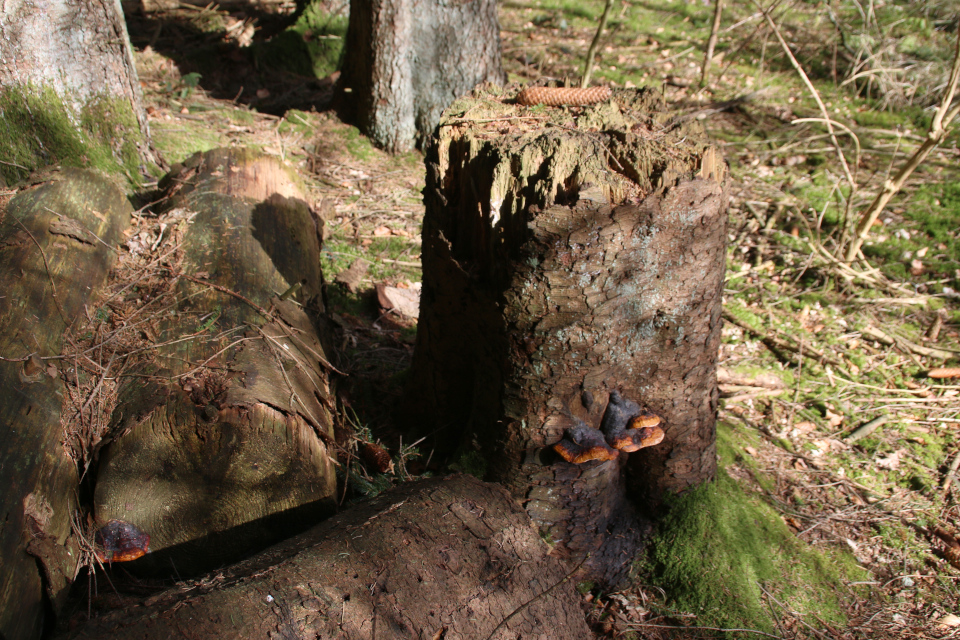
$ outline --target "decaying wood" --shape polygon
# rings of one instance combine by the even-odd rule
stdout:
[[[512,91],[493,91],[457,101],[445,114],[427,155],[421,310],[410,392],[411,410],[439,452],[476,450],[489,462],[488,477],[506,484],[550,538],[578,556],[593,553],[587,566],[602,579],[612,580],[629,565],[641,531],[624,492],[649,503],[710,478],[715,470],[716,353],[719,342],[726,200],[724,190],[725,164],[696,123],[671,124],[659,94],[617,90],[610,101],[575,110],[539,106],[536,115],[515,103]],[[571,465],[544,451],[580,421],[596,428],[614,390],[663,417],[666,440],[660,445],[610,461]]]
[[[870,325],[868,325],[861,329],[861,334],[868,339],[874,340],[882,344],[890,346],[896,346],[905,351],[917,354],[923,356],[944,359],[948,359],[958,355],[950,351],[922,346],[907,340],[899,336],[891,336],[879,329]]]
[[[132,209],[118,186],[94,172],[66,169],[41,186],[20,193],[0,209],[0,355],[5,359],[0,362],[0,442],[0,568],[0,636],[12,640],[39,638],[44,620],[43,586],[55,608],[62,601],[74,576],[79,554],[71,535],[71,519],[76,505],[77,467],[64,446],[60,412],[63,392],[58,359],[44,359],[61,354],[64,333],[104,283],[116,255],[114,250],[130,220]]]
[[[782,379],[777,374],[767,371],[752,375],[743,374],[723,367],[718,367],[717,374],[718,383],[721,385],[726,385],[746,387],[758,387],[775,390],[785,388],[786,386]]]
[[[165,640],[185,634],[199,638],[296,638],[391,639],[426,638],[500,640],[517,638],[561,640],[590,638],[568,565],[552,556],[523,511],[504,490],[464,475],[409,483],[349,510],[299,536],[280,544],[247,561],[191,584],[114,611],[77,629],[70,638],[131,638]]]
[[[308,312],[318,319],[323,311],[318,224],[287,172],[274,160],[236,149],[212,151],[192,158],[164,183],[172,194],[171,205],[197,212],[181,246],[184,253],[179,306],[162,324],[158,341],[157,367],[129,377],[119,390],[120,399],[112,419],[112,440],[102,449],[94,494],[94,516],[99,526],[115,518],[132,524],[151,536],[151,553],[131,565],[186,575],[228,563],[331,513],[335,491],[329,351]]]

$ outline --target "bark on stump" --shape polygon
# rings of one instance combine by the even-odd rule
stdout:
[[[552,556],[523,511],[504,490],[466,475],[409,483],[340,514],[312,530],[193,585],[148,598],[140,607],[131,601],[118,610],[82,626],[67,637],[168,640],[188,630],[193,638],[309,637],[366,640],[425,638],[504,640],[508,639],[581,640],[592,635],[584,620],[579,597],[562,561]]]
[[[623,89],[607,101],[583,108],[525,107],[510,103],[513,93],[483,93],[459,100],[446,111],[427,154],[421,310],[411,380],[418,418],[441,452],[459,446],[458,456],[475,449],[489,463],[487,478],[505,483],[547,534],[577,556],[593,553],[587,567],[600,580],[616,581],[632,558],[641,534],[624,493],[647,504],[711,478],[715,470],[716,355],[719,342],[725,232],[724,163],[696,122],[673,122],[658,93]],[[613,390],[661,416],[666,437],[660,445],[610,461],[573,465],[558,459],[549,448],[579,421],[597,428]]]
[[[61,421],[61,405],[64,393],[56,360],[40,358],[60,355],[65,332],[104,283],[116,255],[113,249],[129,224],[132,208],[116,184],[91,171],[66,169],[45,184],[18,194],[0,209],[0,355],[11,360],[0,362],[0,442],[0,562],[0,636],[10,640],[39,638],[44,622],[44,586],[54,608],[63,601],[72,581],[79,557],[71,532],[71,520],[76,506],[77,466],[67,453]]]
[[[344,51],[348,52],[339,84],[342,89],[340,112],[354,122],[377,144],[394,153],[408,151],[430,135],[444,110],[453,100],[485,82],[502,82],[504,78],[495,0],[449,3],[426,0],[380,0],[357,2],[351,1],[350,18]]]
[[[132,563],[130,567],[188,575],[225,564],[313,524],[332,512],[336,480],[331,450],[333,401],[327,347],[304,309],[322,315],[322,278],[319,265],[320,231],[317,221],[285,170],[274,160],[236,149],[197,154],[167,180],[173,193],[172,206],[198,212],[185,239],[180,309],[165,325],[158,342],[176,341],[158,350],[158,370],[130,379],[120,390],[120,399],[111,424],[115,439],[103,451],[96,480],[94,513],[98,526],[115,519],[130,523],[151,536],[151,553]],[[212,316],[214,325],[198,329],[198,319]],[[278,297],[297,286],[293,300]]]

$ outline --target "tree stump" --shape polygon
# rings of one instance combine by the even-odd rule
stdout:
[[[166,640],[189,631],[190,637],[393,639],[425,638],[505,640],[509,639],[580,640],[590,637],[573,579],[561,560],[548,554],[550,548],[541,540],[524,512],[501,487],[485,484],[467,475],[408,483],[342,513],[306,533],[278,545],[249,560],[195,583],[139,602],[125,601],[120,609],[79,627],[68,638],[130,638]]]
[[[66,169],[42,185],[20,193],[0,207],[0,354],[5,360],[0,362],[0,441],[4,442],[0,452],[0,573],[0,636],[12,640],[39,638],[45,617],[44,586],[54,608],[63,601],[72,582],[79,558],[75,541],[70,537],[78,480],[77,466],[64,445],[61,405],[65,391],[59,375],[64,363],[48,357],[60,355],[65,332],[104,283],[116,255],[113,249],[129,224],[132,208],[121,190],[111,181],[92,171]]]
[[[130,564],[132,568],[190,575],[233,561],[274,541],[300,531],[332,512],[336,481],[332,451],[334,402],[330,379],[329,349],[323,338],[319,224],[286,171],[277,161],[245,151],[221,149],[195,156],[169,178],[171,205],[197,213],[184,239],[179,307],[161,324],[155,368],[129,378],[119,391],[120,399],[112,418],[112,440],[102,450],[94,495],[94,513],[98,526],[116,520],[130,523],[150,536],[151,553]]]
[[[408,151],[428,137],[438,122],[442,112],[453,100],[485,82],[502,82],[505,77],[502,65],[496,2],[492,0],[446,3],[429,0],[375,0],[371,2],[351,2],[350,17],[344,50],[347,54],[339,84],[342,115],[353,121],[377,144],[394,153]]]
[[[440,451],[487,461],[487,478],[506,484],[548,536],[577,556],[592,553],[588,568],[600,580],[613,581],[622,575],[639,543],[639,527],[626,495],[650,507],[667,493],[678,492],[711,478],[715,470],[716,355],[719,344],[725,237],[724,163],[697,123],[670,118],[658,93],[618,89],[610,99],[588,107],[526,107],[513,103],[514,93],[491,90],[457,101],[445,112],[427,154],[421,309],[409,396],[417,406],[410,412]],[[620,451],[613,460],[569,464],[551,450],[572,428],[597,429],[614,393],[659,415],[665,435],[663,443],[629,455]]]

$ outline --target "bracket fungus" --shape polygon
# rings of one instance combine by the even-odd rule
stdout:
[[[553,449],[566,461],[575,464],[581,464],[593,460],[606,461],[616,459],[618,455],[618,451],[610,447],[599,430],[591,428],[581,422],[575,426],[566,430],[564,439],[553,445]]]
[[[593,460],[607,461],[616,459],[621,451],[629,453],[658,444],[663,440],[665,434],[660,425],[662,420],[656,415],[640,408],[637,403],[622,397],[618,391],[612,391],[602,419],[600,429],[594,429],[579,421],[577,425],[566,430],[564,438],[552,446],[553,450],[569,463],[580,464]]]
[[[622,398],[618,391],[612,391],[601,424],[601,429],[608,443],[615,448],[630,453],[646,447],[653,446],[660,443],[664,437],[664,433],[660,425],[661,421],[659,417],[651,412],[642,410],[638,404],[630,400]]]
[[[140,530],[132,524],[121,520],[111,520],[97,531],[95,536],[96,548],[96,555],[99,561],[108,563],[130,561],[140,558],[149,551],[150,536]]]

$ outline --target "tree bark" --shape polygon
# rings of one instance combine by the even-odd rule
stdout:
[[[195,574],[232,561],[314,523],[332,512],[336,481],[333,455],[333,401],[328,347],[323,338],[319,225],[287,172],[275,161],[241,149],[222,149],[195,156],[167,180],[173,195],[170,206],[197,212],[184,239],[178,307],[160,327],[156,364],[125,382],[112,421],[113,440],[102,450],[94,495],[94,515],[99,526],[115,519],[130,523],[149,535],[151,553],[129,564],[131,568],[151,572]],[[298,290],[289,300],[279,297],[293,288]]]
[[[697,123],[671,121],[659,96],[648,91],[616,91],[612,100],[576,111],[541,106],[536,112],[505,102],[512,95],[480,94],[456,102],[445,114],[427,154],[421,309],[411,379],[412,416],[431,434],[439,453],[454,450],[464,461],[472,450],[488,461],[487,478],[506,484],[548,536],[578,557],[592,553],[587,569],[602,581],[615,582],[627,568],[642,533],[626,495],[651,507],[665,496],[712,478],[715,468],[716,355],[719,342],[725,232],[724,163]],[[575,465],[558,458],[550,448],[575,426],[599,427],[613,391],[659,414],[666,437],[660,445],[607,461]]]
[[[60,374],[64,362],[51,358],[61,354],[64,333],[103,285],[116,255],[114,250],[130,220],[132,208],[118,186],[96,173],[69,168],[55,175],[48,183],[20,193],[0,208],[0,357],[0,387],[4,392],[0,402],[0,483],[0,602],[0,636],[9,640],[39,638],[45,621],[44,586],[54,608],[61,604],[73,579],[79,557],[75,541],[70,536],[78,480],[77,465],[65,448],[61,409],[64,392]]]
[[[447,640],[529,638],[582,640],[591,637],[568,569],[539,537],[523,510],[500,488],[463,475],[403,484],[247,561],[189,586],[152,597],[141,603],[125,602],[120,609],[80,627],[66,637],[149,639],[166,640],[189,632],[190,637],[250,638],[254,637],[376,639],[443,638]]]
[[[149,146],[149,129],[120,0],[45,0],[41,2],[26,0],[7,0],[0,11],[0,85],[4,92],[18,91],[12,99],[24,106],[24,92],[37,93],[50,88],[61,98],[68,109],[67,119],[78,132],[93,118],[92,128],[112,139],[115,155],[120,155],[126,140],[136,140],[142,162],[156,161]],[[0,134],[0,148],[7,146],[6,162],[31,162],[24,158],[23,142],[10,141],[5,138],[28,133],[16,129],[23,124],[8,118],[5,135]],[[61,114],[37,113],[28,108],[33,117],[29,125],[39,130],[54,128],[53,121]],[[123,121],[118,104],[133,115],[139,131],[114,131]],[[76,162],[79,158],[49,157],[47,163],[69,160]],[[39,149],[40,156],[51,150]],[[32,170],[40,165],[25,167]]]
[[[495,0],[478,0],[451,3],[434,0],[375,0],[371,2],[353,0],[351,4],[350,18],[344,51],[348,52],[339,82],[342,102],[341,112],[345,119],[353,120],[377,144],[392,152],[408,151],[432,133],[443,110],[456,98],[485,82],[502,83],[506,77],[502,68],[498,20]]]

